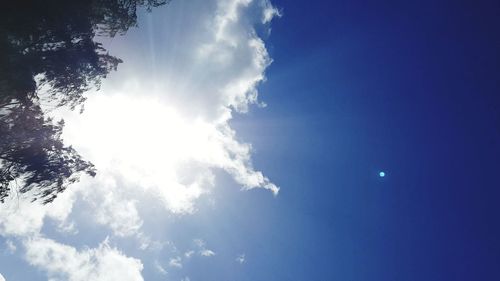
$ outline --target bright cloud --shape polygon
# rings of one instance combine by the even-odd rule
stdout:
[[[46,219],[50,219],[54,221],[59,222],[59,226],[65,222],[72,208],[74,200],[74,190],[69,190],[59,195],[49,208],[37,202],[30,202],[30,197],[32,194],[28,193],[21,195],[17,198],[13,196],[9,197],[4,204],[0,204],[0,235],[7,237],[10,236],[21,236],[19,237],[31,236],[39,233]]]
[[[25,248],[25,259],[32,265],[46,272],[50,278],[69,280],[142,280],[141,272],[143,268],[141,260],[128,256],[105,240],[95,248],[80,248],[48,238],[43,229],[50,227],[65,237],[84,235],[83,225],[90,225],[110,234],[111,239],[135,238],[139,243],[138,249],[160,251],[167,242],[152,240],[144,228],[145,224],[156,219],[144,215],[141,211],[155,204],[161,205],[164,216],[196,213],[196,202],[202,196],[208,196],[217,183],[216,171],[226,172],[245,190],[258,188],[270,190],[275,196],[280,189],[252,164],[252,146],[239,139],[237,133],[229,124],[235,112],[245,113],[252,104],[259,105],[257,87],[265,78],[265,70],[272,61],[261,38],[257,34],[254,27],[268,25],[272,18],[281,14],[266,0],[197,0],[193,1],[174,1],[169,5],[153,11],[154,24],[150,25],[152,38],[143,29],[148,27],[145,21],[140,22],[141,30],[131,30],[127,36],[104,42],[110,52],[124,59],[125,63],[105,81],[100,92],[90,94],[83,114],[72,112],[53,112],[55,116],[64,117],[66,123],[64,139],[98,167],[98,175],[94,178],[84,178],[61,195],[49,206],[29,202],[28,195],[10,199],[0,207],[0,236],[17,238]],[[202,256],[214,256],[215,252],[205,247],[204,240],[194,241],[197,247],[169,260],[168,265],[175,268],[182,268],[182,256],[187,259],[196,253]],[[153,53],[143,56],[144,42],[150,42]],[[161,274],[167,271],[158,263],[155,267]],[[190,11],[189,15],[179,12],[184,9]]]
[[[143,281],[141,274],[143,266],[140,260],[128,257],[115,248],[110,247],[107,241],[102,242],[96,249],[86,249],[79,251],[73,247],[61,244],[53,240],[42,238],[33,238],[25,241],[26,253],[26,258],[29,263],[48,272],[49,277],[72,281],[85,281],[89,280],[104,281],[124,280],[131,281]]]

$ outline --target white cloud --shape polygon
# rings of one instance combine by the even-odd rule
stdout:
[[[182,258],[180,256],[176,256],[178,257],[172,258],[169,260],[169,266],[178,268],[182,268],[182,262],[181,264]]]
[[[282,12],[272,5],[271,4],[269,1],[264,0],[262,1],[261,2],[261,6],[263,7],[262,12],[262,23],[265,24],[269,23],[274,17],[280,17],[282,16]]]
[[[264,44],[255,31],[254,25],[267,25],[272,18],[281,14],[266,0],[196,0],[191,1],[173,1],[152,26],[159,54],[154,61],[154,69],[149,62],[149,57],[143,55],[144,42],[150,42],[145,32],[130,30],[129,35],[107,43],[110,52],[124,59],[125,63],[105,81],[100,93],[90,94],[84,114],[61,112],[53,113],[66,119],[64,139],[98,167],[98,175],[94,178],[84,178],[60,195],[52,204],[45,206],[38,203],[30,203],[28,193],[16,198],[10,198],[0,206],[0,236],[19,238],[25,247],[27,261],[46,272],[51,279],[76,280],[141,280],[142,263],[103,242],[96,248],[75,249],[70,242],[63,244],[45,237],[42,230],[51,226],[63,234],[71,234],[77,240],[86,232],[79,227],[92,225],[110,233],[113,237],[137,239],[139,248],[157,251],[163,250],[164,242],[153,240],[143,227],[148,223],[154,224],[158,218],[145,215],[141,212],[152,205],[159,204],[165,218],[173,214],[188,214],[196,212],[196,202],[201,196],[208,195],[216,185],[216,171],[226,171],[244,190],[262,188],[277,194],[280,189],[252,165],[252,146],[239,139],[230,122],[235,112],[245,113],[252,104],[259,105],[257,87],[265,78],[265,71],[271,61]],[[168,266],[182,268],[182,256],[187,259],[195,253],[210,257],[216,253],[206,247],[203,240],[193,242],[198,247],[170,260]],[[189,8],[189,15],[179,13],[183,8]],[[75,201],[80,208],[74,210]],[[56,222],[48,226],[47,221]]]
[[[109,48],[127,61],[105,82],[100,93],[89,96],[84,114],[65,114],[66,126],[64,137],[98,167],[98,177],[89,182],[89,187],[83,189],[91,206],[95,211],[95,218],[98,223],[109,226],[117,236],[130,236],[139,232],[143,222],[138,210],[139,200],[155,198],[163,203],[166,210],[175,213],[191,213],[196,211],[195,201],[201,196],[209,193],[215,185],[214,170],[222,169],[231,175],[244,189],[263,188],[277,194],[279,190],[263,173],[254,169],[251,159],[252,145],[239,141],[236,133],[229,125],[233,111],[245,112],[250,104],[257,103],[257,85],[265,79],[264,71],[271,62],[263,42],[254,31],[254,24],[261,24],[261,20],[252,18],[254,13],[246,13],[247,7],[253,5],[261,9],[268,22],[278,12],[268,1],[234,0],[212,0],[217,8],[213,10],[198,7],[191,9],[195,20],[185,24],[175,24],[175,5],[192,5],[173,2],[167,11],[174,9],[162,24],[179,28],[174,39],[174,33],[154,31],[156,41],[176,42],[164,46],[165,61],[157,59],[154,73],[134,48],[143,48],[144,38],[136,34],[131,37],[116,38]],[[181,50],[171,46],[182,46]]]
[[[89,280],[102,281],[124,280],[129,281],[143,281],[141,273],[143,266],[140,260],[126,256],[118,250],[109,246],[107,241],[102,242],[97,248],[91,249],[84,249],[79,251],[73,247],[59,243],[53,240],[45,238],[38,237],[29,239],[24,242],[26,249],[26,260],[31,264],[47,272],[49,278],[57,278],[72,281],[85,281]]]
[[[3,204],[0,204],[0,235],[5,236],[29,236],[39,233],[44,223],[44,219],[51,219],[60,223],[64,222],[67,218],[71,211],[74,200],[74,191],[70,189],[59,195],[50,205],[42,205],[39,201],[31,202],[30,198],[34,194],[30,193],[20,194],[19,197],[8,197]]]
[[[190,258],[194,253],[194,251],[192,250],[190,250],[186,252],[185,251],[184,255],[186,258]]]
[[[241,264],[245,263],[246,259],[245,254],[240,254],[236,259],[237,262]]]
[[[27,235],[39,232],[43,225],[43,221],[46,215],[46,211],[41,205],[36,202],[32,203],[26,200],[19,200],[19,205],[16,204],[15,200],[8,198],[4,204],[3,203],[0,209],[0,232],[3,236],[12,235]]]
[[[114,178],[101,179],[104,177],[100,175],[98,179],[101,186],[100,192],[94,192],[86,193],[87,201],[92,207],[94,211],[93,213],[97,223],[109,226],[115,235],[123,237],[126,236],[130,236],[138,232],[143,222],[138,213],[136,206],[136,200],[129,198],[124,198],[124,186],[118,186]]]
[[[0,281],[6,281],[6,280],[0,272]]]
[[[206,249],[201,251],[200,250],[200,255],[203,256],[208,257],[216,255],[214,254],[216,253],[211,250]]]

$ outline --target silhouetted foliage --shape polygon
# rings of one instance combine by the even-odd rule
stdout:
[[[113,36],[118,33],[123,33],[132,26],[137,25],[137,7],[144,6],[148,9],[165,3],[165,0],[32,0],[25,1],[9,1],[1,6],[0,15],[0,106],[9,103],[13,99],[21,101],[33,98],[36,94],[37,86],[45,84],[49,86],[51,97],[57,100],[60,105],[69,105],[73,107],[84,101],[83,93],[93,86],[99,87],[100,82],[109,72],[117,67],[121,60],[109,55],[100,43],[94,42],[94,37],[98,34],[102,36]]]
[[[109,54],[102,45],[93,39],[97,36],[113,36],[124,33],[131,27],[137,25],[137,11],[140,6],[149,10],[165,3],[169,0],[27,0],[23,1],[6,1],[0,9],[0,201],[9,194],[9,188],[15,181],[20,182],[19,192],[26,192],[36,187],[39,191],[37,197],[43,198],[44,202],[49,202],[70,183],[75,182],[82,171],[94,176],[95,170],[91,164],[81,159],[74,149],[64,146],[61,137],[62,121],[55,123],[51,118],[46,118],[38,102],[41,88],[45,98],[49,98],[59,106],[68,106],[73,109],[85,101],[84,93],[93,87],[98,89],[102,80],[111,71],[116,69],[121,60]]]
[[[95,173],[93,165],[83,160],[71,146],[65,146],[61,138],[64,121],[55,122],[50,118],[45,118],[41,108],[34,104],[26,104],[4,109],[5,113],[0,116],[0,132],[9,132],[0,139],[0,181],[3,185],[0,195],[0,201],[8,194],[9,183],[15,179],[21,193],[26,192],[37,187],[36,197],[42,198],[45,203],[53,200],[58,193],[63,191],[69,183],[73,183],[78,179],[77,174],[82,171],[94,177]]]

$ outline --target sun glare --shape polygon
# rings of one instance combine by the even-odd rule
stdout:
[[[183,120],[173,109],[164,106],[152,100],[136,100],[119,98],[110,100],[106,103],[102,102],[91,108],[86,113],[88,117],[85,122],[87,123],[87,129],[92,131],[86,136],[97,142],[92,142],[103,155],[144,164],[149,168],[168,165],[172,160],[179,161],[190,156],[194,151],[207,149],[209,138],[207,130],[201,122]]]
[[[191,119],[181,116],[178,112],[156,100],[152,99],[131,98],[124,96],[101,96],[88,102],[84,113],[69,122],[65,134],[69,142],[74,144],[83,155],[94,163],[98,170],[115,171],[142,188],[149,189],[156,189],[161,197],[166,200],[169,208],[175,211],[189,211],[190,206],[189,200],[197,197],[204,192],[202,185],[210,184],[213,177],[208,169],[199,169],[199,163],[207,164],[223,162],[227,156],[223,144],[223,135],[217,130],[216,126],[200,119]]]

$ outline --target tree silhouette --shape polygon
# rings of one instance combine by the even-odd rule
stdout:
[[[101,81],[111,71],[116,69],[121,60],[109,54],[102,45],[94,40],[96,36],[113,36],[124,33],[131,27],[137,25],[137,11],[141,6],[149,11],[155,7],[165,4],[168,0],[26,0],[3,3],[0,12],[0,202],[8,195],[10,187],[17,182],[20,193],[38,188],[34,200],[42,197],[45,203],[52,200],[71,183],[76,181],[81,173],[96,175],[92,164],[83,160],[73,148],[64,145],[61,136],[63,121],[56,122],[50,118],[46,118],[39,103],[40,95],[50,100],[58,106],[67,106],[73,109],[85,101],[84,93],[91,88],[99,88]]]
[[[58,193],[63,191],[68,185],[78,180],[78,173],[84,172],[92,176],[96,174],[92,164],[83,160],[71,146],[64,146],[61,137],[64,121],[55,122],[50,118],[45,118],[41,108],[35,104],[27,104],[6,109],[7,113],[0,115],[0,132],[9,132],[0,139],[0,177],[1,187],[0,198],[1,202],[8,194],[10,182],[18,178],[19,192],[26,192],[37,187],[36,198],[42,198],[45,203],[52,201]]]

